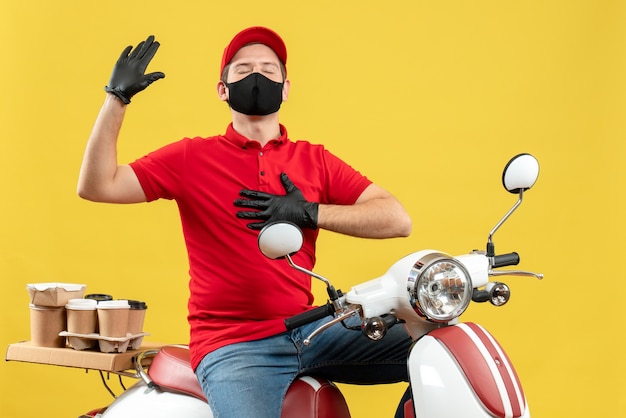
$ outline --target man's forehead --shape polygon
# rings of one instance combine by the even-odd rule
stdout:
[[[231,60],[231,65],[241,64],[237,61],[248,61],[252,60],[279,65],[280,60],[277,54],[269,46],[259,43],[255,43],[244,46],[238,50]]]

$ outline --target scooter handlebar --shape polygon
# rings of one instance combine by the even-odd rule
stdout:
[[[493,267],[495,268],[507,266],[511,266],[519,264],[520,258],[519,254],[515,252],[499,255],[494,256],[493,261]]]
[[[327,316],[332,316],[334,313],[334,306],[330,303],[325,304],[325,305],[317,307],[292,317],[285,319],[284,323],[288,331],[299,327],[315,321],[319,319],[323,318]]]

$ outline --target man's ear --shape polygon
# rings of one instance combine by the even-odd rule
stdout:
[[[290,82],[289,80],[285,80],[284,85],[283,83],[282,98],[283,101],[287,101],[290,87]]]
[[[223,81],[220,80],[217,84],[216,88],[219,99],[223,101],[227,101],[228,99],[228,92],[227,94],[228,89]]]

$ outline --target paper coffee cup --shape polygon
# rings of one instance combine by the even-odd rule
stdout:
[[[97,322],[97,315],[96,311],[97,301],[92,299],[70,299],[66,305],[67,319],[67,331],[71,333],[82,334],[90,334],[96,332]]]
[[[89,294],[84,296],[85,299],[92,299],[99,303],[99,302],[104,301],[108,301],[113,300],[113,299],[112,295],[108,294]],[[96,322],[96,326],[95,333],[99,332],[99,325],[97,321]]]
[[[128,302],[130,306],[129,314],[128,327],[128,333],[133,334],[137,334],[143,332],[143,326],[147,308],[146,302],[134,300],[129,300]]]
[[[128,322],[130,306],[127,300],[112,300],[110,301],[102,301],[97,304],[97,312],[99,328],[100,336],[116,338],[126,337],[128,330]]]
[[[46,307],[30,304],[30,320],[31,344],[35,346],[46,347],[65,347],[66,343],[65,337],[59,336],[59,333],[65,330],[66,320],[66,312],[64,307]]]

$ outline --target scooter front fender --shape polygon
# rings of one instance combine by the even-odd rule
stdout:
[[[106,410],[101,416],[103,418],[121,418],[136,417],[169,418],[173,417],[180,418],[214,418],[211,409],[206,402],[192,396],[165,391],[156,388],[152,389],[147,386],[143,381],[139,381],[118,397]]]
[[[408,365],[413,395],[413,402],[417,418],[446,417],[485,418],[497,417],[508,418],[530,418],[527,402],[517,375],[507,355],[495,339],[482,327],[473,323],[463,323],[432,331],[415,342],[409,355]]]

